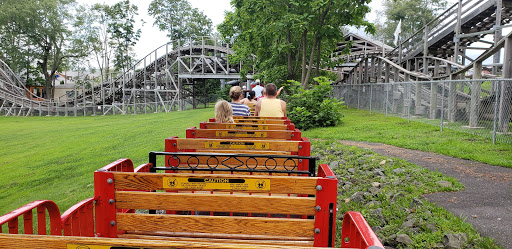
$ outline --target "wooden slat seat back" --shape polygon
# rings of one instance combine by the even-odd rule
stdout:
[[[284,241],[286,245],[331,246],[334,240],[337,181],[327,165],[321,165],[318,173],[321,177],[279,176],[220,175],[204,174],[163,173],[134,173],[95,171],[96,229],[99,236],[115,238],[121,234],[152,235],[203,238],[207,241],[213,238],[231,239],[234,243],[239,240],[265,240]],[[192,215],[185,212],[178,214],[126,213],[117,212],[122,209],[149,210],[193,210]],[[274,214],[282,218],[264,217],[230,216],[231,213]],[[178,191],[186,189],[187,193],[177,192],[158,192],[162,191]],[[327,174],[319,172],[327,170]],[[234,191],[238,194],[228,194]],[[216,212],[212,217],[211,212]]]
[[[234,158],[230,156],[223,157],[219,156],[213,158],[206,156],[200,157],[180,156],[172,157],[166,156],[165,162],[166,166],[183,166],[188,167],[191,165],[198,168],[210,168],[214,165],[232,166],[235,167],[241,164],[248,167],[260,170],[264,170],[270,168],[278,170],[289,171],[289,169],[304,171],[310,171],[309,159],[294,159],[272,158],[273,155],[294,155],[308,157],[310,156],[310,141],[303,137],[300,141],[276,140],[247,140],[247,141],[227,139],[206,139],[200,138],[190,139],[186,139],[175,137],[165,139],[165,152],[188,152],[211,153],[244,154],[255,154],[266,155],[266,157],[240,157]]]
[[[235,123],[242,124],[275,124],[286,125],[291,123],[292,122],[288,119],[285,120],[281,119],[280,120],[276,119],[234,119]],[[216,120],[215,118],[211,118],[210,117],[209,122],[216,122]]]
[[[186,130],[186,138],[213,138],[222,139],[226,138],[233,139],[255,139],[259,140],[263,139],[267,140],[286,140],[301,141],[301,134],[300,130],[296,129],[292,131],[266,130],[247,130],[225,129],[199,129],[195,127],[191,127]]]
[[[288,130],[292,131],[296,129],[294,124],[257,124],[235,123],[225,123],[205,122],[201,122],[200,125],[200,129],[226,129],[249,130]]]
[[[289,119],[285,116],[286,117],[273,117],[257,116],[234,116],[232,117],[236,120],[237,119],[267,119],[282,120],[280,119],[284,120],[286,120]]]
[[[304,156],[310,156],[310,151],[311,147],[310,142],[307,138],[301,138],[301,141],[269,140],[247,140],[247,141],[227,139],[219,139],[199,138],[193,139],[173,137],[165,139],[165,152],[215,152],[220,153],[224,152],[229,153],[264,154],[284,154]]]

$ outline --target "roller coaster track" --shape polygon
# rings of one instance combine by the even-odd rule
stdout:
[[[437,80],[446,79],[460,75],[472,68],[475,63],[480,63],[491,56],[504,46],[504,39],[495,43],[491,43],[490,47],[478,49],[486,49],[481,56],[466,66],[454,62],[449,58],[455,54],[455,43],[458,39],[459,54],[465,59],[471,60],[464,53],[464,49],[471,49],[470,45],[476,42],[482,42],[481,38],[486,34],[494,33],[496,24],[496,0],[483,1],[475,0],[466,0],[462,2],[460,22],[462,36],[456,37],[458,4],[453,5],[435,19],[404,41],[396,48],[382,56],[382,51],[370,51],[362,56],[360,52],[344,57],[345,61],[358,60],[352,70],[346,74],[342,82],[356,84],[375,82],[391,82],[415,80]],[[502,26],[510,24],[512,15],[512,0],[502,0],[501,16],[500,21]]]
[[[359,107],[361,89],[370,88],[374,96],[391,96],[391,112],[398,113],[396,107],[401,104],[406,109],[418,117],[434,119],[445,114],[449,122],[457,122],[457,114],[469,117],[468,128],[479,128],[479,110],[483,112],[482,103],[493,103],[495,125],[494,129],[505,134],[510,131],[508,123],[512,114],[512,86],[508,79],[512,77],[512,31],[501,38],[502,28],[511,26],[512,16],[512,0],[463,0],[461,5],[455,4],[410,37],[399,44],[397,48],[390,50],[383,46],[375,48],[370,47],[362,52],[357,47],[355,53],[343,56],[344,62],[337,70],[346,69],[340,82],[350,86],[339,86],[335,91],[344,90],[337,96],[343,96],[349,105],[356,99]],[[494,70],[493,74],[482,74],[483,61],[495,55],[499,55],[503,48],[505,57],[502,65],[497,59],[492,65]],[[492,82],[488,89],[482,89],[482,77],[491,78],[503,77],[507,79]],[[473,59],[466,55],[466,50],[477,49],[483,51],[477,58]],[[461,80],[466,77],[465,73],[473,68],[473,81]],[[491,42],[481,39],[488,34],[495,34],[495,41]],[[478,41],[481,47],[470,46]],[[442,99],[443,106],[438,105],[438,99]],[[368,38],[369,43],[374,42]],[[352,97],[356,93],[358,97]]]
[[[237,63],[230,63],[227,56],[234,53],[227,44],[222,44],[208,37],[200,37],[196,39],[190,39],[184,44],[174,44],[170,43],[162,45],[134,64],[129,70],[90,88],[76,88],[75,97],[52,100],[37,101],[38,98],[27,90],[23,81],[16,76],[3,61],[0,65],[0,114],[7,115],[91,115],[112,113],[116,114],[156,112],[166,112],[177,109],[181,110],[190,98],[188,91],[193,91],[196,86],[196,81],[201,81],[205,79],[240,79],[240,71],[241,65]],[[245,77],[252,78],[252,71]]]

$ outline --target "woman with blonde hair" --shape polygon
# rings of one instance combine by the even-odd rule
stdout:
[[[234,123],[233,116],[233,110],[229,102],[228,102],[224,100],[221,100],[216,103],[215,108],[215,118],[217,123]]]

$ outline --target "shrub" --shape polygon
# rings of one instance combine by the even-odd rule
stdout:
[[[315,85],[310,89],[305,90],[300,87],[300,83],[296,81],[289,81],[286,87],[288,92],[290,95],[286,96],[288,110],[287,113],[288,118],[295,124],[297,128],[305,130],[316,127],[334,126],[340,124],[343,116],[340,110],[344,107],[343,102],[332,97],[333,90],[330,81],[324,77],[318,77],[313,80],[319,83]]]

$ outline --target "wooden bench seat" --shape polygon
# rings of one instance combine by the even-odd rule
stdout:
[[[301,133],[298,129],[285,131],[281,130],[252,130],[230,129],[199,129],[195,127],[191,127],[186,130],[186,138],[212,138],[223,139],[227,138],[232,139],[248,139],[283,140],[288,140],[301,141]]]
[[[0,248],[19,248],[23,249],[42,248],[66,249],[73,248],[238,248],[304,248],[331,245],[333,240],[336,203],[336,178],[327,165],[320,165],[317,177],[240,176],[224,175],[129,173],[134,167],[130,159],[120,159],[96,171],[94,181],[95,196],[79,202],[60,216],[58,207],[51,201],[45,200],[32,202],[0,217]],[[341,235],[342,248],[365,248],[383,249],[382,245],[360,213],[356,212],[347,212],[343,219]],[[212,210],[243,212],[268,212],[280,214],[283,218],[241,216],[231,216],[230,212],[211,215]],[[206,215],[189,212],[171,215],[157,214],[146,209],[173,209],[206,210]],[[159,191],[184,187],[188,190],[196,190],[185,184],[190,182],[194,184],[198,191],[183,193],[151,192],[155,190]],[[147,163],[135,168],[136,172],[150,172],[153,164]],[[208,181],[204,179],[227,179],[230,185],[226,185],[225,181]],[[2,233],[2,227],[8,224],[8,234]],[[245,191],[246,195],[229,194],[235,189],[237,193]],[[171,185],[170,177],[181,178]],[[258,180],[268,183],[256,188]],[[33,227],[38,227],[38,235],[34,235]],[[184,182],[183,178],[196,180]],[[31,215],[37,211],[37,215]]]
[[[295,128],[294,124],[257,124],[235,123],[225,123],[205,122],[201,122],[200,125],[200,129],[225,129],[248,130],[288,130],[292,131],[296,129]]]
[[[246,124],[277,124],[286,125],[291,123],[292,122],[288,119],[251,119],[245,118],[247,119],[234,119],[235,123],[241,124],[245,123]],[[215,118],[211,118],[210,117],[209,122],[216,122],[216,120]]]
[[[232,117],[236,120],[237,119],[267,119],[282,120],[280,119],[284,120],[289,119],[285,116],[286,117],[273,117],[257,116],[234,116]]]
[[[285,245],[310,246],[325,246],[332,245],[334,238],[334,227],[337,191],[337,181],[333,175],[327,165],[322,165],[319,170],[328,172],[320,173],[324,177],[224,175],[169,173],[136,173],[95,171],[95,188],[97,232],[105,237],[134,236],[170,236],[182,234],[178,237],[210,238],[214,237],[229,240],[233,243],[243,239],[268,239],[282,241]],[[175,210],[201,212],[206,213],[213,212],[229,215],[196,215],[184,212],[179,214],[123,213],[117,211],[126,209],[143,210]],[[232,213],[257,213],[283,215],[283,218],[263,217],[231,216]],[[146,192],[146,191],[213,191],[210,193]],[[243,195],[237,193],[264,193],[267,195]],[[217,192],[235,192],[238,194],[221,194]],[[295,195],[300,197],[287,196]]]

